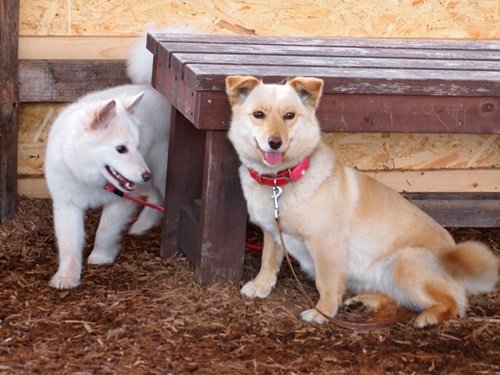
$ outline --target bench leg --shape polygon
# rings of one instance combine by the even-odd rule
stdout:
[[[241,188],[237,171],[240,163],[225,131],[206,131],[198,130],[178,111],[173,108],[172,113],[165,201],[165,214],[163,219],[161,257],[168,257],[180,249],[195,266],[194,278],[196,282],[205,285],[216,280],[240,280],[243,273],[244,243],[246,235],[247,211]]]
[[[246,235],[247,211],[239,180],[238,169],[240,163],[234,150],[227,137],[227,131],[207,131],[205,148],[204,171],[200,217],[200,236],[198,240],[198,254],[195,264],[195,280],[201,284],[205,284],[218,280],[240,280],[243,272],[244,244]]]
[[[165,197],[165,212],[162,227],[162,241],[160,253],[161,257],[167,257],[172,255],[178,250],[178,235],[180,214],[182,207],[190,205],[197,199],[201,198],[201,193],[203,173],[203,162],[205,143],[205,132],[197,130],[181,113],[172,107],[171,125],[169,145],[168,164]]]

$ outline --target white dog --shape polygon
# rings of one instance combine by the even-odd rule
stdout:
[[[128,74],[135,84],[120,86],[89,94],[64,109],[53,125],[48,138],[45,165],[45,176],[53,202],[55,231],[59,250],[59,268],[49,283],[56,288],[72,288],[79,285],[82,266],[82,256],[84,245],[84,214],[86,209],[103,206],[103,210],[97,231],[93,250],[88,259],[90,264],[108,264],[114,261],[119,251],[119,241],[121,232],[131,219],[138,205],[120,198],[103,189],[108,183],[125,192],[134,193],[138,184],[142,193],[147,193],[149,201],[157,204],[163,201],[166,173],[170,115],[170,106],[163,96],[150,86],[152,57],[146,49],[143,36],[133,49],[129,62]],[[128,232],[135,235],[143,233],[157,224],[162,214],[151,208],[145,208]],[[176,33],[187,32],[188,28],[175,26],[161,31]]]

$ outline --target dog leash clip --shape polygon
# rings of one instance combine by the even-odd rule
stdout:
[[[283,192],[283,189],[279,186],[275,184],[274,184],[272,188],[272,193],[273,191],[271,198],[273,199],[274,205],[274,215],[275,219],[278,219],[279,217],[279,206],[278,201],[281,196]]]

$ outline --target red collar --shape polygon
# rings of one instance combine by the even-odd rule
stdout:
[[[281,171],[276,174],[264,174],[262,175],[250,168],[248,168],[249,173],[252,178],[261,184],[271,186],[277,185],[278,186],[284,186],[290,182],[294,182],[300,179],[304,175],[310,164],[310,158],[306,156],[299,164],[292,168]]]

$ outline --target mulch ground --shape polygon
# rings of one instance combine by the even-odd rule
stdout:
[[[159,229],[139,238],[124,236],[122,253],[113,266],[85,266],[81,286],[73,290],[61,291],[50,288],[47,283],[57,267],[57,261],[50,200],[21,199],[17,217],[0,228],[0,374],[294,374],[500,374],[500,298],[499,289],[494,293],[473,297],[466,317],[423,330],[414,329],[411,323],[414,313],[403,314],[399,321],[389,328],[366,331],[341,328],[333,324],[317,326],[301,322],[297,316],[307,305],[287,267],[283,265],[277,287],[269,298],[262,300],[248,300],[238,293],[243,282],[221,282],[202,288],[192,281],[193,269],[180,254],[168,259],[159,259]],[[500,229],[457,229],[451,231],[457,240],[480,239],[499,252]],[[244,281],[253,277],[258,271],[260,255],[248,252],[245,259]],[[88,255],[97,223],[98,211],[88,214]],[[316,298],[314,287],[310,282],[304,281],[311,297]],[[258,239],[258,232],[249,228],[250,240]]]

